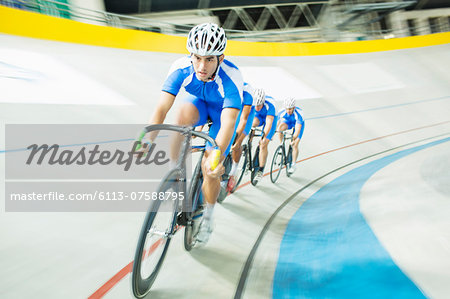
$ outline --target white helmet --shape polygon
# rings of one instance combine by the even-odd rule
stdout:
[[[263,105],[265,102],[265,91],[261,88],[257,88],[254,90],[253,97],[253,105],[256,106]]]
[[[295,106],[295,99],[291,97],[284,99],[284,108],[287,109],[294,108]]]
[[[189,33],[187,40],[187,48],[190,53],[196,54],[202,56],[206,56],[213,55],[218,56],[222,55],[226,47],[227,40],[223,29],[217,25],[213,23],[203,23],[192,28]]]

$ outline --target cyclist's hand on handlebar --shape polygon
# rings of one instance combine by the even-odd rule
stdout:
[[[147,139],[147,141],[144,140],[147,133],[144,129],[133,143],[131,151],[137,156],[140,157],[145,156],[148,152],[151,147],[152,143],[150,139]]]
[[[206,173],[203,175],[214,178],[219,178],[223,175],[225,171],[225,167],[224,167],[222,162],[221,161],[213,171],[211,168],[211,163],[214,158],[212,154],[210,154],[206,160],[205,163],[206,163],[205,166]]]
[[[138,145],[135,150],[136,156],[141,157],[141,156],[145,157],[149,151],[152,145],[150,141],[144,142],[143,140],[140,145],[140,146]]]

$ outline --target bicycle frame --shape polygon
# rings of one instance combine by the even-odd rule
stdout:
[[[252,143],[254,137],[261,137],[261,139],[264,138],[264,131],[261,129],[257,129],[259,128],[252,127],[249,135],[247,140],[247,144],[248,152],[247,150],[248,158],[248,162],[249,168],[248,168],[251,173],[254,169],[254,165],[253,160],[252,158],[259,158],[257,157],[252,157]],[[258,133],[260,134],[256,134],[256,132]]]
[[[284,130],[286,131],[282,131],[283,137],[282,139],[283,151],[284,156],[286,157],[286,141],[288,140],[292,140],[293,136],[293,131],[289,132],[287,131],[289,130]],[[287,159],[284,159],[284,165],[287,165]]]
[[[280,132],[278,130],[277,133],[283,134],[282,140],[280,144],[275,151],[272,159],[270,176],[272,183],[275,183],[279,177],[283,166],[286,168],[286,172],[288,177],[290,176],[289,170],[289,166],[288,155],[290,155],[286,153],[286,141],[292,140],[293,134],[293,129]],[[277,162],[281,154],[281,159],[280,163]],[[289,150],[291,149],[291,145],[289,143]],[[275,168],[278,167],[278,169]]]

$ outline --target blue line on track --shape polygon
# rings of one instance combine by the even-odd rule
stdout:
[[[373,111],[388,109],[406,106],[416,104],[435,101],[447,99],[450,99],[450,97],[448,96],[443,96],[445,97],[441,97],[429,99],[410,102],[407,102],[399,104],[391,105],[376,107],[368,109],[352,111],[348,112],[341,113],[328,115],[319,116],[315,117],[307,118],[304,120],[313,120],[320,119],[337,117],[342,116],[354,114],[366,112]]]
[[[347,115],[360,113],[365,112],[394,108],[404,106],[421,103],[434,101],[446,99],[450,98],[450,97],[446,96],[442,97],[416,101],[412,102],[408,102],[400,104],[392,105],[377,107],[369,109],[353,111],[343,113],[328,115],[313,117],[309,118],[305,118],[305,120],[311,120],[329,118],[337,117]],[[29,149],[14,149],[10,150],[0,150],[0,154],[8,152],[9,152],[25,151]],[[62,146],[60,147],[75,146],[85,145],[83,144],[75,144],[73,145],[69,145]],[[99,142],[99,144],[101,143],[105,143],[116,142],[118,141],[108,141],[106,142]],[[86,145],[91,144],[96,144],[94,143],[86,143]],[[125,140],[119,140],[122,141],[130,141],[127,139]],[[160,136],[163,137],[168,137],[166,136]],[[132,140],[134,139],[129,139]]]
[[[320,189],[302,205],[289,222],[281,244],[278,263],[274,274],[273,291],[273,298],[424,298],[424,294],[402,271],[395,263],[371,230],[360,211],[359,196],[361,189],[371,176],[381,169],[403,157],[429,147],[450,141],[450,137],[401,151],[358,167],[337,178]]]

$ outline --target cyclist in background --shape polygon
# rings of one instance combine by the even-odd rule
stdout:
[[[296,163],[298,156],[299,151],[298,146],[303,134],[304,130],[304,120],[302,110],[298,107],[295,106],[295,99],[291,97],[285,99],[284,104],[284,109],[280,110],[278,114],[278,118],[279,122],[278,127],[280,142],[282,141],[282,132],[286,130],[294,128],[293,137],[291,143],[293,150],[293,158],[289,170],[288,170],[291,174],[295,172],[296,168]]]
[[[202,126],[210,119],[213,123],[208,134],[215,139],[222,153],[221,163],[231,147],[231,141],[233,137],[237,120],[242,107],[243,89],[243,81],[241,73],[237,67],[229,61],[224,59],[224,52],[227,40],[223,29],[215,24],[211,23],[206,23],[195,26],[189,33],[186,47],[191,54],[177,60],[173,63],[162,89],[159,102],[151,118],[150,124],[162,124],[181,89],[185,91],[181,99],[182,103],[176,118],[176,124],[183,126]],[[224,171],[222,163],[215,169],[211,171],[211,148],[207,148],[202,163],[202,170],[204,178],[202,189],[206,204],[197,239],[200,244],[206,244],[213,229],[213,212],[220,189],[220,178]],[[176,144],[172,144],[172,148],[176,148]]]
[[[232,147],[232,167],[230,173],[230,177],[228,181],[227,192],[231,191],[234,187],[236,183],[235,176],[237,169],[238,164],[240,160],[242,153],[242,143],[245,138],[249,133],[252,126],[256,111],[255,110],[255,105],[257,102],[262,103],[265,97],[265,93],[263,89],[254,89],[249,83],[244,83],[243,102],[243,107],[238,127],[236,131],[236,139]]]
[[[269,96],[264,93],[264,90],[260,89],[259,92],[264,94],[264,95],[259,94],[255,96],[255,116],[253,122],[253,127],[257,127],[262,126],[264,133],[264,137],[260,139],[259,146],[260,146],[259,159],[259,168],[256,172],[254,180],[256,183],[260,181],[262,177],[268,153],[268,145],[272,138],[275,133],[276,129],[277,119],[275,107],[273,103],[273,98]]]

